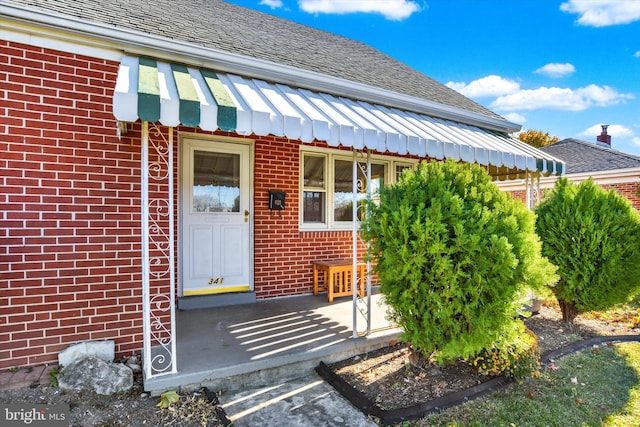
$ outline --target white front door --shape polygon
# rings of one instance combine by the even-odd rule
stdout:
[[[251,218],[250,193],[250,146],[246,144],[186,138],[182,141],[181,164],[181,221],[182,251],[181,256],[182,296],[188,296],[252,290],[250,267],[250,222]]]

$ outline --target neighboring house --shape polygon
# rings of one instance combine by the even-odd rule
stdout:
[[[634,208],[640,210],[640,157],[615,150],[611,148],[611,135],[607,135],[607,126],[603,126],[603,131],[597,138],[596,144],[572,138],[564,139],[548,146],[541,148],[542,151],[566,162],[566,177],[571,181],[577,183],[589,178],[591,178],[605,189],[613,188],[619,194],[627,198],[632,204]],[[525,200],[525,190],[523,181],[500,182],[499,185],[503,190],[511,192],[515,197]],[[553,177],[544,177],[540,179],[540,192],[554,186],[557,178]]]
[[[99,2],[92,0],[0,0],[0,115],[1,224],[0,233],[0,369],[54,362],[60,350],[81,340],[114,339],[118,356],[144,350],[146,377],[175,372],[175,306],[185,309],[312,293],[312,262],[362,254],[362,245],[353,250],[355,230],[353,207],[364,189],[395,181],[398,174],[420,161],[449,158],[482,164],[496,178],[562,174],[564,163],[509,136],[520,127],[415,70],[361,43],[220,1],[158,0]]]

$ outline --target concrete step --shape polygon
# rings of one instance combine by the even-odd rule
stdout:
[[[194,391],[204,386],[213,391],[227,393],[271,385],[284,381],[291,380],[309,375],[320,362],[331,363],[387,346],[398,339],[400,332],[399,328],[394,328],[371,333],[370,335],[342,341],[330,346],[266,359],[244,362],[219,368],[196,370],[189,372],[179,372],[175,374],[154,377],[145,380],[145,390],[154,395],[158,395],[167,390]]]
[[[219,396],[219,401],[229,420],[233,422],[233,427],[274,426],[317,427],[373,427],[377,425],[349,402],[341,394],[314,372],[312,371],[303,377],[287,381],[280,380],[273,383],[269,386],[242,390],[234,393],[227,393]]]

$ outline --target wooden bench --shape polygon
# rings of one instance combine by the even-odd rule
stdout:
[[[328,301],[333,302],[334,297],[348,296],[352,295],[352,277],[353,263],[349,260],[331,260],[327,261],[322,261],[313,263],[313,294],[318,296],[318,292],[327,291],[328,295]],[[366,268],[364,263],[357,263],[358,294],[364,298],[364,288]],[[318,280],[321,272],[323,276],[322,281]]]

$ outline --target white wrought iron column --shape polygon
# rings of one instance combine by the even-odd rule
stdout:
[[[541,174],[538,170],[535,175],[534,192],[534,203],[533,207],[535,208],[542,198],[542,194],[540,188],[540,184]]]
[[[525,171],[525,202],[528,209],[532,209],[531,188],[530,173],[529,171]]]
[[[533,210],[540,201],[540,172],[525,171],[525,193],[526,205],[529,209]]]
[[[370,264],[368,261],[364,279],[366,284],[365,297],[361,297],[358,291],[359,280],[357,267],[358,263],[359,231],[359,194],[365,193],[368,200],[371,196],[371,169],[370,154],[368,149],[366,153],[366,162],[363,162],[363,167],[358,159],[359,152],[353,148],[353,182],[352,221],[353,225],[352,232],[352,278],[353,306],[353,326],[352,337],[357,338],[358,336],[370,334],[371,328],[371,287]],[[364,332],[360,333],[357,326],[358,317],[358,313],[364,318],[366,325]],[[364,183],[360,180],[358,171],[366,178]],[[366,209],[363,205],[362,215],[367,215]]]
[[[156,125],[142,122],[141,154],[142,266],[144,367],[145,379],[177,372],[175,329],[175,275],[173,179],[173,128],[169,127],[168,136],[164,135]]]

